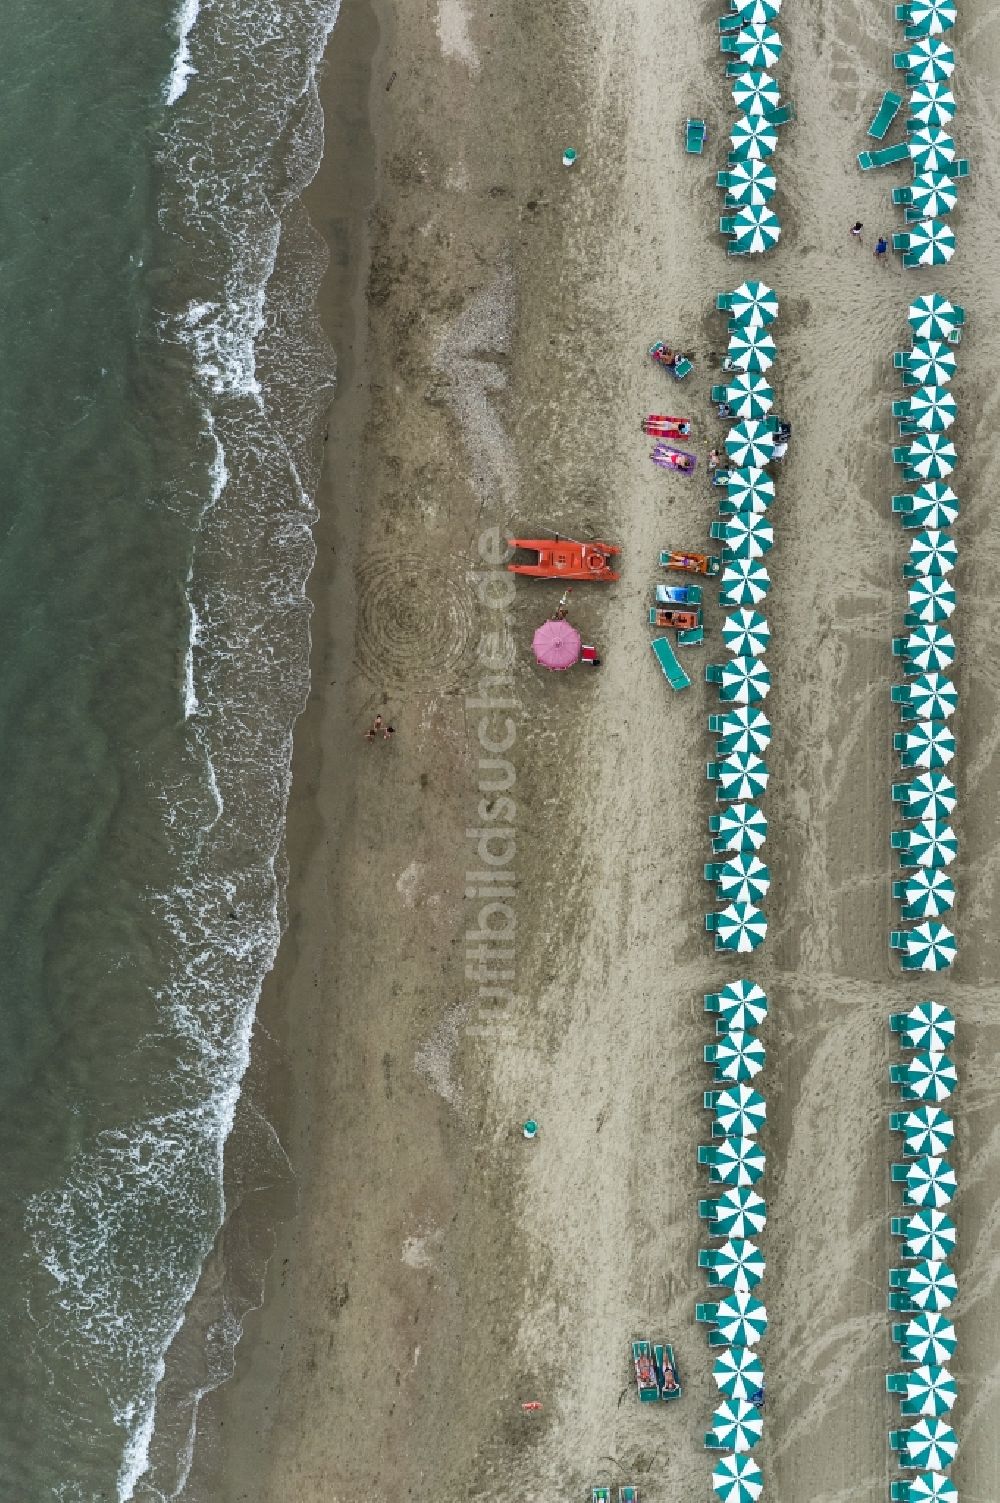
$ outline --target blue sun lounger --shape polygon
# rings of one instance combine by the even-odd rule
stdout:
[[[910,159],[909,144],[904,142],[875,152],[864,151],[858,154],[858,162],[860,169],[865,171]]]
[[[671,688],[678,691],[690,686],[691,680],[676,657],[668,638],[659,637],[652,640],[651,645],[654,654]]]
[[[867,132],[869,136],[879,141],[883,140],[889,128],[903,104],[902,96],[888,89],[884,94],[877,112]]]

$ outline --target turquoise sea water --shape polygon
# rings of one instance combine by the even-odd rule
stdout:
[[[4,1024],[0,1066],[0,1336],[0,1497],[32,1503],[178,1496],[186,1459],[150,1466],[158,1377],[223,1213],[222,1152],[245,1064],[254,1005],[280,934],[280,857],[292,723],[307,690],[308,616],[304,596],[322,422],[334,373],[311,311],[324,256],[296,201],[322,145],[314,78],[337,0],[196,2],[66,7],[11,0],[0,58],[0,959]]]

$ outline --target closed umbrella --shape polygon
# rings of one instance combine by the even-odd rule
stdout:
[[[955,63],[954,52],[947,44],[935,37],[923,37],[910,44],[906,58],[906,66],[910,82],[940,82],[950,77],[954,71]]]
[[[778,108],[780,103],[780,92],[776,80],[767,72],[747,69],[733,78],[731,91],[734,102],[738,111],[747,116],[762,115]]]
[[[779,308],[779,301],[775,292],[763,281],[745,281],[730,294],[729,312],[734,320],[752,325],[765,326],[777,319]]]
[[[953,91],[943,82],[917,83],[911,90],[908,107],[910,120],[922,125],[931,126],[946,126],[955,115],[956,105]]]
[[[934,1000],[925,1000],[916,1004],[904,1015],[905,1021],[901,1042],[905,1048],[945,1049],[955,1038],[955,1018],[948,1008]],[[936,776],[942,784],[949,781],[941,775],[923,775],[927,780]]]
[[[727,1190],[715,1200],[710,1229],[713,1235],[720,1235],[744,1237],[758,1235],[766,1224],[767,1215],[766,1202],[756,1191],[746,1186]]]
[[[957,418],[957,403],[947,386],[923,385],[910,391],[908,398],[908,420],[917,423],[920,428],[927,431],[942,432],[951,427]],[[911,231],[911,249],[913,244]]]
[[[738,751],[752,751],[762,754],[771,742],[771,725],[765,713],[757,707],[738,706],[721,715],[711,717],[710,728],[718,735],[717,751],[723,755]]]
[[[734,753],[713,766],[717,783],[717,799],[722,800],[742,801],[759,797],[766,789],[769,775],[766,763],[754,753]]]
[[[937,339],[915,340],[906,361],[907,372],[920,383],[930,385],[944,385],[952,380],[957,368],[957,358],[954,352],[948,345]],[[915,179],[910,191],[919,180]]]
[[[766,617],[759,611],[744,607],[727,616],[722,625],[721,634],[726,647],[736,655],[762,656],[769,645],[771,633]]]
[[[711,1250],[712,1273],[717,1281],[729,1288],[736,1290],[747,1291],[755,1287],[762,1281],[766,1266],[764,1256],[754,1242],[743,1238],[732,1238],[725,1241],[720,1247]]]
[[[946,220],[938,218],[928,218],[912,224],[907,232],[908,237],[907,250],[909,258],[907,264],[912,265],[914,261],[921,266],[935,266],[947,264],[953,257],[956,247],[956,236],[953,228]],[[935,150],[939,164],[943,163],[944,147]],[[925,153],[924,165],[928,166],[929,156]],[[938,129],[929,126],[927,132]]]
[[[711,1172],[711,1181],[733,1187],[748,1187],[758,1182],[765,1172],[766,1162],[764,1151],[752,1137],[730,1137],[713,1144],[714,1160]]]
[[[909,468],[921,478],[927,480],[942,479],[953,471],[957,462],[957,454],[954,443],[939,433],[923,433],[915,436],[909,447],[905,462]]]
[[[903,765],[934,769],[946,766],[953,760],[955,752],[955,738],[943,721],[916,722],[902,735]]]
[[[958,1441],[954,1429],[943,1420],[936,1418],[921,1418],[903,1433],[907,1465],[926,1468],[939,1472],[951,1465],[957,1455]]]
[[[759,1344],[767,1329],[767,1315],[764,1303],[751,1294],[741,1291],[734,1291],[719,1302],[716,1319],[716,1327],[730,1344],[751,1348]]]
[[[957,1386],[948,1368],[926,1363],[905,1373],[907,1412],[923,1415],[940,1417],[950,1412],[957,1400]]]
[[[957,838],[952,827],[947,823],[928,821],[921,821],[909,831],[909,845],[901,854],[901,863],[907,866],[914,864],[935,869],[948,866],[956,859],[958,850]]]
[[[748,656],[737,656],[721,666],[720,699],[725,702],[748,703],[758,703],[765,699],[770,690],[771,682],[769,673],[759,658]]]
[[[727,174],[727,200],[738,205],[764,205],[775,195],[777,183],[776,175],[768,162],[747,157],[730,164]]]
[[[745,979],[741,979],[724,985],[718,994],[719,1014],[730,1030],[747,1030],[758,1027],[765,1021],[768,1009],[768,1001],[765,991],[756,983]]]
[[[759,850],[765,843],[768,829],[766,817],[756,804],[749,803],[733,803],[713,817],[712,829],[716,836],[712,846],[716,852]]]
[[[758,605],[765,599],[770,588],[770,577],[767,568],[759,559],[733,559],[726,561],[721,578],[719,602],[725,608]]]
[[[727,500],[733,511],[752,511],[765,512],[775,497],[774,479],[762,468],[755,466],[729,468],[727,483]],[[763,378],[746,375],[744,379],[759,380]]]
[[[908,610],[911,617],[915,616],[923,623],[939,623],[949,619],[956,609],[957,599],[954,586],[941,576],[927,576],[919,579],[908,587]],[[911,695],[910,704],[914,703]]]
[[[769,868],[753,853],[741,852],[733,855],[717,869],[715,877],[719,898],[724,901],[759,902],[769,890],[771,880]]]
[[[902,1257],[913,1260],[923,1258],[944,1260],[954,1251],[957,1241],[957,1233],[954,1221],[942,1210],[930,1208],[917,1210],[908,1220],[902,1250]],[[926,1350],[911,1360],[945,1360],[949,1352],[936,1356]]]
[[[916,625],[905,639],[904,656],[910,671],[920,674],[943,670],[954,662],[956,650],[954,639],[950,631],[939,624]]]
[[[732,377],[725,391],[725,402],[739,418],[756,419],[763,418],[773,409],[775,394],[763,375],[741,372]],[[761,164],[747,163],[742,165],[747,168],[757,168]]]
[[[914,575],[946,574],[952,571],[957,563],[958,551],[956,542],[948,533],[940,530],[928,529],[917,534],[911,539],[909,547],[909,567]]]
[[[729,905],[717,915],[715,925],[715,949],[746,953],[757,949],[766,937],[767,921],[765,916],[754,904],[734,903]]]
[[[935,671],[915,676],[909,683],[908,705],[919,719],[946,719],[952,716],[957,706],[958,694],[952,680]],[[940,577],[929,577],[924,583],[940,583]],[[913,594],[911,589],[911,608]]]
[[[730,140],[736,158],[762,160],[772,155],[777,146],[777,129],[762,115],[739,115],[731,127]]]
[[[715,1079],[733,1082],[748,1081],[760,1073],[764,1066],[766,1055],[764,1046],[754,1033],[729,1032],[710,1047],[714,1057]]]
[[[956,894],[954,883],[941,868],[918,867],[901,883],[894,885],[894,893],[904,904],[902,915],[904,921],[938,917],[953,908]]]
[[[710,1432],[706,1440],[706,1446],[711,1440],[713,1449],[726,1449],[738,1453],[748,1453],[760,1440],[763,1430],[763,1419],[758,1410],[745,1399],[726,1399],[713,1413]]]
[[[760,1468],[748,1455],[735,1454],[723,1456],[714,1468],[712,1475],[712,1486],[722,1503],[756,1503],[763,1489],[763,1476]]]
[[[915,174],[910,187],[910,206],[926,218],[942,218],[954,211],[958,198],[958,190],[955,182],[947,173],[928,171]]]
[[[921,773],[906,784],[898,785],[899,790],[905,790],[904,809],[904,818],[943,818],[952,813],[958,805],[954,783],[942,772],[934,771]]]
[[[737,33],[735,40],[735,53],[740,62],[753,69],[766,69],[772,67],[780,59],[782,51],[782,43],[776,29],[766,23],[752,22]]]
[[[906,1269],[906,1291],[909,1298],[920,1309],[938,1313],[950,1307],[958,1296],[958,1283],[953,1271],[946,1262],[921,1261]]]
[[[754,373],[762,373],[771,367],[777,355],[777,348],[774,339],[766,330],[742,326],[730,334],[728,348],[728,359],[735,368]]]
[[[946,1158],[939,1156],[924,1156],[907,1164],[904,1198],[907,1204],[919,1207],[941,1209],[952,1201],[957,1189],[957,1180],[954,1170]]]
[[[908,31],[911,35],[918,30],[925,35],[938,35],[954,26],[957,18],[957,8],[953,0],[910,0],[908,23]]]
[[[919,1364],[941,1365],[947,1362],[957,1349],[957,1338],[954,1326],[948,1317],[939,1313],[920,1312],[909,1319],[904,1329],[903,1350],[903,1360]]]
[[[742,1346],[730,1346],[721,1350],[713,1365],[713,1377],[719,1390],[728,1397],[748,1400],[764,1387],[764,1368],[759,1356],[752,1350]]]
[[[916,1052],[905,1065],[907,1097],[933,1103],[948,1099],[957,1088],[958,1080],[956,1067],[948,1055],[939,1050],[922,1050]]]
[[[910,963],[903,968],[938,971],[949,968],[957,957],[957,942],[954,935],[947,925],[935,920],[927,920],[906,934],[906,959]]]
[[[938,1105],[923,1105],[905,1114],[903,1126],[904,1138],[904,1151],[909,1157],[940,1156],[947,1152],[954,1138],[955,1128],[953,1118]]]
[[[778,216],[768,205],[751,205],[740,208],[733,217],[734,237],[731,248],[734,253],[745,254],[757,254],[767,251],[775,245],[780,237],[781,228]],[[768,369],[765,365],[748,368]]]
[[[766,1120],[766,1102],[760,1092],[745,1084],[738,1084],[710,1094],[714,1099],[715,1126],[727,1136],[739,1135],[746,1137],[756,1135]]]
[[[951,527],[957,519],[960,509],[959,499],[951,487],[944,482],[930,481],[919,486],[910,496],[910,509],[900,517],[907,528],[938,529]]]
[[[774,432],[763,419],[747,419],[734,424],[726,435],[725,444],[726,453],[737,467],[763,469],[772,457],[775,441]]]
[[[913,329],[915,338],[947,341],[962,324],[965,312],[937,293],[923,295],[915,299],[908,311],[908,321]]]

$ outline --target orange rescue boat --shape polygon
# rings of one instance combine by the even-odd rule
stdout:
[[[621,553],[619,548],[602,542],[582,543],[559,539],[518,539],[508,539],[509,547],[537,555],[533,561],[508,563],[508,571],[527,576],[551,579],[609,581],[617,580],[620,576],[611,566],[612,558]]]

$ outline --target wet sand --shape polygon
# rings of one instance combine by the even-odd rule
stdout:
[[[714,1402],[709,1351],[692,1313],[699,1297],[696,1144],[705,1138],[702,993],[746,972],[768,987],[767,1431],[758,1453],[770,1498],[833,1503],[888,1495],[891,1348],[885,1300],[892,1214],[888,1012],[929,994],[959,1016],[959,1459],[952,1473],[966,1496],[998,1497],[1000,1396],[993,1350],[1000,1254],[997,1091],[998,701],[993,567],[997,556],[994,343],[1000,304],[994,263],[997,24],[981,0],[962,10],[957,138],[975,173],[961,192],[958,257],[940,276],[875,265],[869,244],[893,219],[890,172],[859,176],[853,159],[891,70],[891,23],[860,10],[787,8],[781,80],[800,115],[777,155],[783,241],[751,266],[727,258],[716,231],[727,106],[711,5],[673,25],[667,7],[594,0],[580,8],[401,3],[388,14],[345,0],[325,84],[329,149],[309,207],[334,252],[323,312],[342,364],[317,541],[314,689],[297,738],[289,845],[289,930],[261,1018],[280,1052],[273,1111],[298,1181],[300,1210],[281,1230],[262,1311],[248,1321],[233,1380],[204,1412],[193,1489],[217,1500],[582,1499],[593,1483],[639,1482],[647,1499],[711,1497],[702,1440]],[[710,700],[700,672],[722,656],[714,603],[690,692],[671,696],[651,659],[645,612],[661,546],[704,547],[714,504],[705,481],[668,478],[649,465],[638,416],[682,400],[702,454],[722,437],[707,401],[726,331],[713,297],[752,269],[781,294],[775,386],[796,436],[779,478],[771,572],[770,938],[752,968],[711,955],[705,935]],[[906,342],[909,297],[936,287],[968,308],[958,381],[959,600],[959,965],[939,984],[903,979],[889,955],[892,632],[902,623],[904,535],[890,518],[892,351]],[[528,659],[530,632],[554,607],[559,587],[522,581],[508,601],[491,539],[538,528],[622,542],[622,582],[573,592],[571,617],[605,657],[601,672],[543,676]],[[628,1343],[642,1334],[672,1339],[687,1387],[683,1403],[650,1413],[629,1390]],[[697,371],[677,392],[644,356],[654,336],[693,350]],[[683,154],[682,119],[705,113],[713,134],[704,160]],[[515,879],[484,921],[489,856]],[[393,743],[369,745],[360,733],[376,711],[397,726]],[[478,936],[485,922],[513,936],[503,959]],[[532,1146],[516,1130],[529,1113],[542,1123]],[[861,249],[846,234],[858,216],[872,233]],[[558,165],[567,144],[581,153],[571,174]]]

